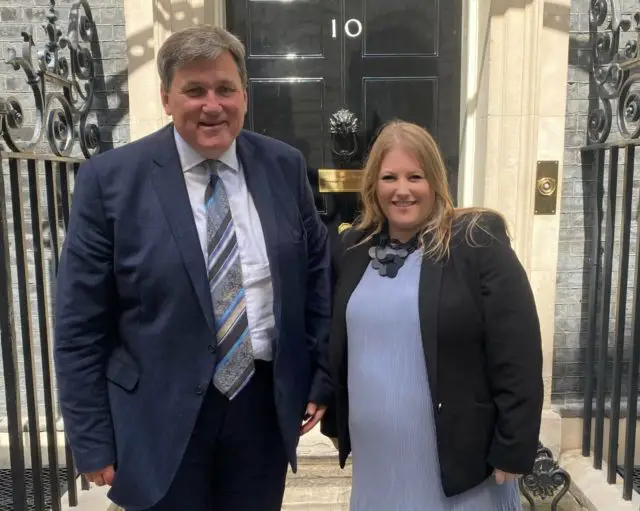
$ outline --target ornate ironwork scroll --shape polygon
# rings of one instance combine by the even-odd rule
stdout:
[[[539,442],[533,469],[531,473],[523,476],[519,479],[519,484],[520,490],[529,503],[531,511],[536,509],[534,498],[541,500],[547,500],[553,497],[551,508],[552,511],[556,510],[559,502],[568,491],[571,483],[571,479],[568,473],[560,467],[553,457],[551,451]]]
[[[598,89],[598,107],[590,111],[588,121],[588,143],[601,143],[606,142],[611,132],[613,115],[612,103],[617,102],[617,122],[620,133],[625,139],[634,139],[640,135],[640,59],[638,53],[638,48],[640,41],[640,11],[633,16],[633,20],[623,18],[620,0],[591,0],[589,15],[591,31],[594,35],[592,40],[591,72]],[[633,25],[636,34],[621,47],[621,37],[623,33],[629,32]]]
[[[43,48],[34,54],[35,45],[31,28],[23,32],[23,42],[19,50],[11,49],[7,62],[15,71],[22,70],[31,89],[35,103],[35,120],[30,140],[22,140],[19,132],[24,126],[24,110],[17,98],[0,98],[0,133],[9,150],[16,152],[32,152],[44,137],[53,153],[59,156],[69,156],[78,142],[85,157],[89,158],[100,150],[100,134],[97,125],[87,122],[95,91],[95,58],[90,48],[95,36],[95,26],[88,0],[79,0],[71,7],[66,37],[58,25],[58,17],[55,7],[55,0],[51,0],[44,27],[48,39]],[[48,92],[48,86],[55,86],[63,92]]]

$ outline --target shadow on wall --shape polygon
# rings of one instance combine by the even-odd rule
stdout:
[[[154,48],[154,42],[156,38],[156,29],[153,25],[127,37],[127,52],[128,68],[105,77],[103,72],[99,73],[102,83],[98,82],[98,90],[109,92],[116,95],[119,115],[109,114],[109,124],[116,127],[128,112],[128,77],[134,74],[144,65],[155,61],[156,55]],[[172,4],[171,0],[153,0],[153,17],[160,31],[167,33],[179,26],[195,25],[204,22],[206,10],[210,5],[200,8],[194,8],[188,1],[176,2]],[[154,101],[160,101],[159,90],[149,90],[149,97]],[[97,59],[101,59],[98,40],[92,50]],[[103,151],[113,148],[112,137],[108,137],[111,142],[103,142]],[[95,104],[97,108],[106,108],[106,94],[100,97],[102,105]],[[102,69],[102,60],[98,68]],[[106,126],[101,121],[99,126]],[[99,121],[104,120],[98,117]]]
[[[592,266],[598,262],[592,260],[593,246],[593,225],[598,222],[599,210],[593,207],[596,190],[595,184],[598,178],[594,173],[595,168],[582,154],[580,158],[582,190],[583,242],[582,256],[579,267],[574,270],[582,270],[582,281],[580,290],[576,290],[580,303],[579,341],[580,347],[578,363],[587,371],[586,362],[586,355],[589,332],[589,310],[590,306],[589,293]],[[598,87],[593,78],[591,69],[592,47],[596,31],[595,27],[589,27],[588,31],[575,33],[570,36],[569,58],[570,75],[567,80],[579,89],[582,82],[589,85],[587,96],[579,99],[587,104],[587,112],[583,115],[578,116],[576,130],[580,135],[579,143],[583,146],[588,144],[587,129],[587,113],[599,108]],[[580,379],[580,387],[573,390],[584,393],[584,380]],[[577,136],[572,143],[578,142]]]
[[[531,5],[533,0],[503,0],[492,2],[489,15],[486,19],[479,19],[478,23],[484,23],[484,27],[478,27],[477,32],[479,37],[484,36],[482,41],[477,41],[481,48],[477,54],[477,76],[474,83],[481,84],[487,71],[485,67],[489,61],[491,25],[493,19],[507,16],[510,10],[526,8]],[[543,26],[565,33],[570,31],[570,6],[545,1],[543,15]],[[476,91],[473,95],[468,98],[461,113],[461,119],[472,117],[477,112],[480,91]],[[466,143],[467,135],[466,131],[467,125],[462,121],[461,126],[461,133],[458,154],[462,154]],[[470,20],[468,16],[463,29],[469,32],[473,29],[469,24]]]

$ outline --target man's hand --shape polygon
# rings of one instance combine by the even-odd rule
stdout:
[[[114,466],[109,464],[108,466],[98,471],[93,472],[85,474],[85,476],[89,482],[94,483],[100,487],[106,485],[111,486],[115,475]]]
[[[518,478],[517,474],[508,473],[497,469],[495,469],[494,474],[497,485],[501,485],[506,482],[514,480]]]
[[[315,403],[309,402],[306,409],[306,413],[300,430],[300,434],[303,435],[310,431],[322,418],[326,410],[327,406],[317,406]]]

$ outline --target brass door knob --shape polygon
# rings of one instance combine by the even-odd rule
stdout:
[[[543,177],[537,180],[536,186],[538,193],[544,196],[550,196],[554,195],[557,189],[557,183],[555,179],[550,177]]]

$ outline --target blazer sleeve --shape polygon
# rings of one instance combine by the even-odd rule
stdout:
[[[488,215],[483,220],[484,227],[490,235],[477,251],[483,311],[486,333],[486,353],[491,392],[497,409],[497,423],[487,462],[495,468],[511,473],[520,474],[528,473],[532,468],[537,448],[543,401],[542,356],[540,327],[533,294],[525,271],[511,247],[503,220],[498,215]]]
[[[305,325],[307,345],[314,363],[315,369],[308,401],[321,405],[327,405],[333,391],[329,374],[328,348],[331,311],[331,282],[330,249],[327,229],[322,221],[316,208],[312,190],[307,176],[305,160],[300,153],[298,163],[299,167],[300,191],[299,206],[307,237],[307,249],[308,257],[307,280],[305,311]]]
[[[97,172],[92,161],[87,161],[79,170],[76,181],[68,231],[62,251],[56,284],[56,309],[54,353],[60,404],[67,436],[79,471],[84,473],[98,470],[116,462],[114,435],[109,405],[105,367],[115,336],[116,321],[114,316],[116,292],[113,274],[113,240],[105,213]]]

